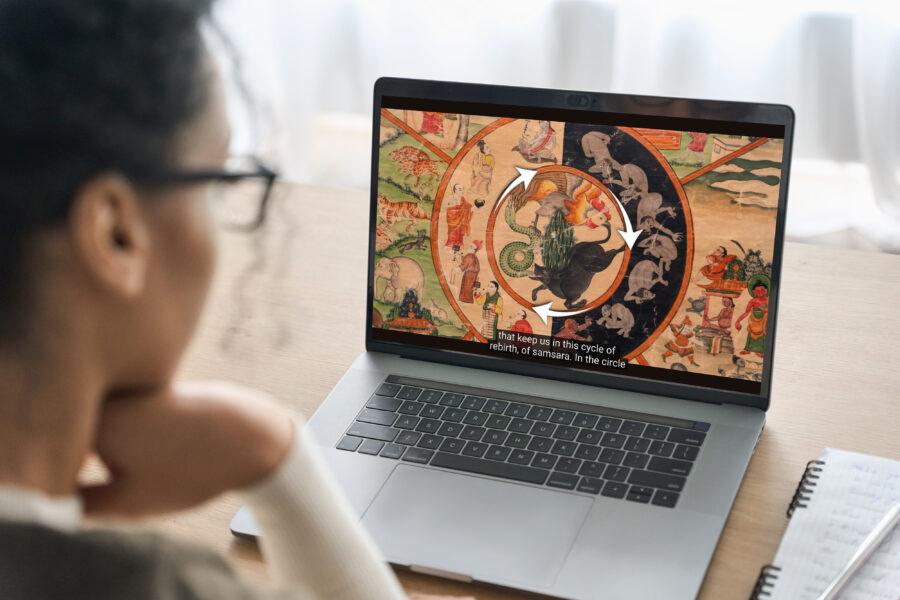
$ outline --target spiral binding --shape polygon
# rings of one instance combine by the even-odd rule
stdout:
[[[791,518],[797,507],[806,508],[809,501],[814,488],[819,477],[818,473],[822,471],[821,465],[825,463],[820,460],[813,460],[808,462],[804,473],[799,482],[792,499],[786,512],[788,518]]]
[[[760,600],[765,597],[770,597],[772,590],[770,589],[774,586],[774,582],[778,577],[778,573],[782,568],[772,565],[764,565],[761,569],[751,594],[749,600]]]

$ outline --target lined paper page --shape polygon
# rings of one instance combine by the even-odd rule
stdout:
[[[815,600],[846,564],[862,542],[880,520],[900,499],[900,462],[877,457],[826,448],[819,457],[825,464],[806,508],[797,508],[791,519],[773,563],[781,568],[770,596],[762,596],[776,600]],[[900,600],[900,526],[884,540],[838,597],[842,600]]]

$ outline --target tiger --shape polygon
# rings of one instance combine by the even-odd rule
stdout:
[[[411,146],[404,146],[395,150],[388,154],[389,159],[398,164],[398,170],[402,173],[406,174],[405,180],[413,176],[416,177],[416,187],[420,186],[422,177],[428,175],[427,184],[433,184],[435,177],[439,175],[436,165],[436,161],[430,159],[427,153],[421,150]]]
[[[386,229],[391,227],[395,221],[410,220],[405,231],[409,232],[419,219],[430,220],[430,215],[425,212],[416,202],[392,202],[382,194],[377,194],[377,205],[378,215],[382,218],[383,222],[381,226]]]

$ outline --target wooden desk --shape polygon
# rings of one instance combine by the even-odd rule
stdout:
[[[704,583],[700,599],[747,599],[760,567],[772,559],[787,522],[785,511],[804,466],[827,445],[900,459],[900,393],[900,361],[897,357],[900,340],[900,256],[871,254],[788,243],[785,252],[772,399],[765,428]],[[229,379],[266,390],[308,418],[364,347],[368,193],[285,185],[275,198],[266,229],[253,235],[222,234],[220,267],[207,312],[183,368],[184,377]],[[230,494],[191,512],[156,520],[151,525],[171,534],[211,546],[226,555],[239,572],[252,579],[265,582],[265,570],[256,544],[235,540],[228,531],[229,521],[240,505],[238,499]],[[478,585],[467,585],[410,573],[399,574],[406,591],[468,595],[484,600],[516,599],[517,593]]]

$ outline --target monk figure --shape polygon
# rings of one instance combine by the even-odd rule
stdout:
[[[474,303],[474,290],[478,275],[480,271],[480,263],[476,253],[482,248],[482,242],[476,239],[469,247],[469,253],[465,254],[462,258],[459,268],[462,274],[462,280],[460,285],[459,298],[459,302]]]
[[[472,217],[472,204],[468,203],[463,195],[463,186],[457,183],[453,187],[452,194],[450,200],[450,205],[446,212],[446,218],[448,230],[447,240],[445,246],[452,248],[455,257],[462,247],[464,242],[464,238],[470,233],[470,224]]]

